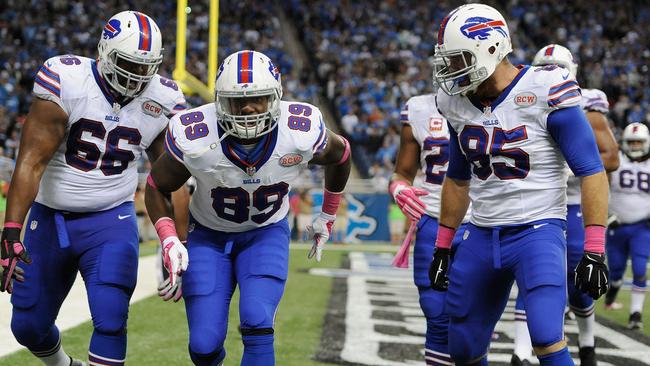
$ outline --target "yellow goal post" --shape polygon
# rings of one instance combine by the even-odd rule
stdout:
[[[173,77],[177,83],[181,86],[183,92],[189,95],[193,94],[197,94],[206,102],[210,102],[214,100],[214,89],[217,67],[218,33],[219,0],[210,0],[209,15],[209,28],[208,69],[207,84],[205,84],[198,78],[190,73],[186,69],[187,25],[187,16],[191,9],[188,5],[188,0],[177,0],[177,22],[176,39],[175,68],[173,72]]]

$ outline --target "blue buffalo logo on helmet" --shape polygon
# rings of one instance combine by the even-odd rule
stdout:
[[[464,25],[461,28],[461,32],[467,37],[472,39],[485,40],[487,39],[492,31],[497,31],[505,37],[507,37],[506,31],[504,30],[505,24],[502,20],[497,20],[481,17],[471,17],[466,20]]]
[[[120,21],[117,19],[111,19],[105,26],[103,30],[103,38],[106,39],[111,39],[118,35],[121,31],[120,25]]]
[[[271,73],[275,80],[279,80],[280,74],[280,72],[278,68],[274,65],[272,61],[269,60],[269,67],[268,69]]]

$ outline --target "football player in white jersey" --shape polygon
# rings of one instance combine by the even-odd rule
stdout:
[[[55,323],[58,312],[79,271],[84,278],[94,327],[88,355],[90,365],[123,365],[126,357],[126,326],[129,301],[135,287],[138,261],[138,233],[133,201],[138,179],[136,162],[145,151],[152,161],[164,151],[164,133],[170,116],[185,107],[184,96],[175,83],[156,74],[162,59],[162,39],[160,31],[153,19],[139,12],[125,11],[113,16],[104,27],[98,46],[98,60],[72,55],[58,56],[48,59],[35,75],[34,99],[23,130],[20,151],[8,195],[6,218],[1,240],[3,272],[2,290],[12,292],[13,313],[11,325],[14,336],[47,366],[81,365],[80,361],[72,361],[60,345],[60,335]],[[18,260],[31,264],[24,267],[24,282],[12,282]],[[30,215],[22,244],[19,234],[29,209]]]
[[[268,57],[259,52],[246,50],[229,55],[220,66],[216,82],[216,101],[188,111],[171,119],[166,140],[166,153],[156,161],[149,177],[145,195],[147,209],[165,250],[173,251],[181,246],[174,230],[165,194],[177,189],[191,176],[195,176],[197,185],[190,204],[190,232],[188,238],[189,257],[180,249],[166,264],[176,286],[168,291],[177,291],[182,277],[182,290],[189,326],[189,353],[195,365],[221,365],[225,357],[224,342],[227,328],[229,304],[236,286],[240,291],[239,314],[244,351],[241,365],[274,365],[274,319],[287,277],[290,233],[286,217],[289,209],[288,194],[291,184],[308,163],[325,165],[324,196],[322,210],[308,229],[314,244],[310,253],[320,260],[323,244],[328,240],[350,171],[350,148],[346,140],[327,129],[318,108],[305,102],[281,101],[282,91],[279,71]]]
[[[619,165],[618,146],[606,116],[609,111],[609,105],[606,95],[598,89],[582,89],[581,107],[585,113],[595,136],[603,165],[608,173],[617,169]],[[567,279],[570,309],[576,316],[579,333],[579,355],[582,366],[593,366],[597,365],[595,350],[595,338],[594,334],[595,322],[595,307],[593,299],[580,291],[575,287],[573,274],[569,272]],[[584,253],[583,246],[585,234],[580,206],[580,179],[570,174],[567,185],[567,268],[575,268]],[[515,349],[511,362],[513,366],[521,365],[526,360],[532,357],[532,347],[526,323],[526,312],[523,305],[523,298],[518,295],[515,310]],[[532,65],[536,66],[557,65],[569,70],[575,79],[578,67],[574,60],[572,54],[567,48],[556,44],[550,44],[540,49],[535,56]]]
[[[566,186],[565,159],[574,174],[581,178],[583,216],[586,227],[585,254],[576,269],[576,286],[596,299],[606,292],[608,274],[604,259],[605,226],[607,219],[608,182],[589,123],[579,106],[580,88],[569,72],[557,66],[533,67],[514,67],[506,57],[512,50],[508,27],[502,15],[494,8],[480,4],[467,4],[454,9],[441,23],[435,55],[444,65],[436,68],[435,78],[442,91],[437,94],[438,109],[450,124],[450,159],[441,194],[441,213],[430,277],[434,290],[448,290],[446,304],[450,319],[449,332],[449,349],[452,359],[459,365],[487,365],[487,352],[492,332],[505,307],[513,281],[517,281],[527,312],[527,321],[536,355],[542,365],[573,365],[563,333],[563,320],[566,301]],[[450,270],[449,263],[451,243],[471,200],[472,213]]]
[[[620,158],[621,162],[619,169],[611,174],[610,189],[611,193],[610,212],[618,219],[608,228],[607,245],[608,264],[611,270],[611,287],[605,297],[605,306],[610,308],[614,305],[617,294],[623,282],[623,277],[629,256],[632,263],[633,283],[632,288],[630,314],[628,328],[636,330],[642,330],[642,312],[647,286],[647,265],[650,252],[650,132],[646,124],[638,123],[632,123],[625,128],[622,137]]]
[[[438,112],[434,93],[412,97],[408,100],[400,115],[402,124],[400,146],[395,169],[389,188],[390,193],[402,211],[411,221],[416,233],[414,252],[414,282],[418,289],[420,306],[427,320],[427,327],[425,345],[425,361],[427,365],[447,365],[452,362],[448,352],[447,331],[449,318],[444,310],[445,293],[432,290],[428,275],[428,270],[435,243],[430,239],[435,238],[438,228],[438,219],[440,208],[440,191],[447,167],[449,156],[449,133],[446,119]],[[407,267],[410,239],[414,231],[410,229],[399,255],[403,256],[403,266]],[[415,176],[419,168],[424,173],[421,178]],[[461,229],[454,242],[460,242]],[[469,211],[464,221],[469,219]]]

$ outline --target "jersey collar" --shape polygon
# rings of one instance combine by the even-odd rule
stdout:
[[[231,162],[252,177],[269,159],[275,148],[277,142],[278,128],[276,127],[269,133],[264,136],[257,144],[254,149],[247,151],[229,136],[225,138],[221,141],[221,147],[224,154]],[[218,127],[220,138],[225,131]]]
[[[123,107],[135,98],[131,98],[123,102],[119,102],[114,96],[106,82],[100,74],[97,68],[97,64],[95,60],[91,60],[91,68],[96,82],[98,86],[108,103],[113,107],[116,103]]]

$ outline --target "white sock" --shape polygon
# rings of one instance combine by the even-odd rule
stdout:
[[[71,357],[66,354],[62,346],[61,346],[56,353],[52,355],[44,357],[38,357],[46,366],[69,366],[71,362]]]
[[[529,332],[526,321],[519,320],[515,320],[514,353],[516,355],[522,360],[530,360],[532,357],[532,344]]]
[[[642,313],[643,305],[645,297],[645,289],[637,288],[638,287],[633,287],[631,295],[631,314],[635,312],[637,312]]]
[[[580,347],[594,347],[595,343],[594,335],[595,321],[595,315],[593,312],[590,316],[584,317],[576,316],[579,331],[578,334],[579,343]]]

